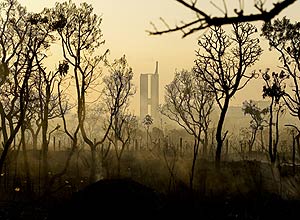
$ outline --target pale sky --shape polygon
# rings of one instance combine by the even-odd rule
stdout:
[[[106,42],[103,47],[103,51],[107,48],[111,50],[109,59],[119,58],[125,53],[129,64],[135,73],[134,82],[138,88],[137,93],[132,101],[132,106],[135,110],[135,114],[139,115],[139,77],[141,73],[150,73],[154,72],[155,66],[155,62],[159,61],[160,87],[160,101],[163,102],[164,85],[170,83],[173,78],[175,70],[187,69],[191,69],[193,65],[197,48],[197,39],[204,31],[194,34],[183,39],[181,38],[182,32],[168,34],[159,36],[149,36],[146,30],[151,30],[150,22],[157,24],[161,24],[158,18],[163,17],[171,25],[175,24],[186,18],[192,18],[194,15],[187,9],[180,5],[174,0],[86,0],[85,2],[93,4],[95,14],[102,15],[103,20],[102,25],[102,31]],[[249,84],[244,90],[239,92],[231,103],[233,105],[240,105],[244,100],[255,99],[253,100],[261,99],[262,83],[256,80]],[[250,71],[256,69],[274,68],[279,64],[277,61],[277,55],[269,52],[266,42],[262,40],[264,53],[259,62]],[[27,7],[28,11],[39,12],[45,7],[52,7],[58,0],[18,0],[21,4]],[[281,16],[285,15],[294,20],[300,20],[300,16],[298,12],[300,8],[300,2],[298,1],[289,8],[284,10]],[[72,0],[76,3],[84,2],[84,0]],[[261,27],[261,23],[257,22],[256,24],[259,30]]]

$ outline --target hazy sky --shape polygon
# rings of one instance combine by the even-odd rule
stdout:
[[[197,39],[204,31],[192,35],[183,39],[180,32],[157,36],[150,36],[145,31],[151,29],[150,21],[160,25],[159,17],[166,19],[170,25],[178,23],[185,18],[191,18],[195,15],[173,0],[85,0],[94,6],[95,13],[103,17],[102,28],[106,44],[102,47],[104,52],[107,47],[111,52],[109,58],[111,59],[120,58],[124,53],[135,74],[134,80],[137,87],[139,89],[139,76],[142,73],[150,73],[154,72],[155,66],[155,62],[159,60],[160,88],[160,100],[163,101],[164,86],[172,80],[175,70],[190,69],[193,65],[195,57],[195,51],[197,48]],[[261,99],[261,82],[254,81],[237,95],[231,104],[234,105],[239,105],[246,99]],[[57,0],[18,0],[21,4],[26,6],[28,11],[40,12],[44,7],[52,7]],[[266,42],[262,41],[265,52],[260,62],[251,69],[263,69],[278,65],[276,55],[271,54],[268,50]],[[300,9],[300,2],[298,1],[281,14],[293,19],[299,20],[300,16],[297,11]],[[135,113],[139,115],[139,90],[131,103],[136,109]],[[84,2],[84,0],[72,0],[76,3]],[[260,29],[262,23],[258,22],[256,25]]]

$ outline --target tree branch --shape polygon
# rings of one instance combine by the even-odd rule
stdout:
[[[162,30],[158,30],[155,25],[152,24],[154,30],[150,31],[146,31],[151,35],[160,35],[173,32],[182,31],[183,33],[182,39],[183,38],[197,31],[202,30],[208,27],[213,26],[221,26],[221,25],[245,22],[262,21],[267,22],[282,12],[286,8],[296,2],[296,0],[283,0],[280,2],[273,4],[273,8],[268,11],[262,9],[262,5],[258,13],[244,15],[242,11],[233,16],[228,17],[226,12],[223,17],[216,17],[210,16],[205,12],[198,7],[197,7],[192,3],[187,3],[187,1],[181,0],[175,0],[188,9],[197,14],[197,18],[187,23],[180,26],[176,26],[173,28],[169,28]],[[196,27],[191,27],[197,24],[199,25]]]

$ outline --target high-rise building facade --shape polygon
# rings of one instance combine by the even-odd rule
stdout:
[[[151,73],[145,74],[141,74],[140,77],[140,115],[141,121],[148,114],[152,116],[154,123],[158,123],[159,121],[159,114],[158,110],[159,106],[159,83],[158,66],[158,62],[156,62],[156,66],[155,71],[152,75]]]

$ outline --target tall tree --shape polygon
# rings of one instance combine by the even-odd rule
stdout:
[[[279,60],[283,65],[282,70],[283,68],[284,74],[288,75],[290,79],[289,82],[290,87],[286,89],[283,98],[290,112],[290,114],[300,120],[300,89],[299,91],[300,83],[300,27],[300,22],[293,23],[288,19],[284,17],[283,19],[277,19],[272,23],[270,22],[265,25],[262,30],[263,36],[269,41],[270,49],[277,51],[279,55]]]
[[[35,91],[37,94],[38,102],[37,106],[39,109],[38,115],[38,119],[40,119],[40,123],[42,136],[42,148],[41,146],[42,154],[42,167],[44,180],[46,185],[48,181],[48,149],[49,141],[48,137],[50,133],[49,132],[49,120],[54,117],[59,117],[58,100],[57,94],[54,94],[56,83],[61,79],[59,76],[59,71],[48,71],[44,64],[45,60],[47,57],[47,51],[52,43],[56,40],[53,34],[55,30],[52,25],[51,21],[49,19],[50,15],[50,11],[46,9],[40,13],[34,13],[30,14],[29,22],[34,25],[32,29],[32,38],[37,42],[41,44],[39,49],[37,43],[30,45],[32,47],[32,51],[37,50],[34,54],[34,63],[36,67],[32,75],[33,86],[35,87]]]
[[[262,35],[269,41],[270,49],[276,51],[279,56],[279,60],[282,64],[282,70],[289,76],[288,87],[284,90],[285,93],[282,97],[288,109],[290,114],[298,120],[300,120],[300,89],[299,91],[300,83],[300,26],[300,22],[293,22],[285,17],[281,19],[276,19],[275,21],[266,23],[262,29]],[[298,145],[300,132],[296,135],[297,145]],[[295,124],[293,127],[297,127]],[[298,131],[300,129],[295,129]]]
[[[271,163],[274,164],[276,161],[277,155],[277,151],[279,140],[279,117],[284,110],[283,108],[283,104],[280,102],[285,93],[285,85],[284,81],[287,79],[288,75],[286,75],[283,70],[279,74],[274,72],[273,71],[271,75],[270,76],[269,69],[264,73],[263,74],[263,78],[265,82],[265,84],[263,87],[263,98],[267,98],[266,97],[271,99],[269,107],[269,124],[268,122],[269,128],[269,145],[268,150]],[[275,134],[273,139],[273,137],[273,126],[275,126]],[[274,119],[275,116],[275,121]]]
[[[3,151],[0,160],[0,173],[1,171],[10,146],[19,130],[25,121],[26,111],[28,103],[29,91],[29,80],[36,67],[34,62],[37,54],[49,46],[45,43],[45,37],[38,32],[40,24],[48,22],[48,21],[34,14],[28,14],[25,9],[20,6],[15,0],[8,0],[1,3],[1,31],[0,35],[1,53],[1,80],[0,84],[1,90],[0,115],[1,113],[1,128],[4,139],[3,146]]]
[[[49,120],[60,117],[59,105],[58,103],[59,99],[58,98],[58,94],[56,94],[56,87],[61,79],[59,70],[52,72],[53,71],[48,72],[41,64],[42,63],[37,62],[38,66],[38,74],[36,77],[36,84],[38,96],[39,104],[38,103],[39,110],[39,114],[38,118],[40,119],[40,123],[42,134],[42,152],[43,170],[43,174],[46,184],[48,184],[48,149],[50,140],[49,124]]]
[[[255,75],[254,73],[248,73],[247,70],[251,66],[258,60],[262,52],[259,41],[255,36],[257,30],[252,24],[246,23],[232,24],[233,34],[229,35],[220,27],[211,27],[209,33],[204,35],[198,42],[199,47],[200,47],[196,54],[197,58],[195,62],[196,65],[194,69],[200,79],[206,83],[207,83],[209,92],[213,93],[216,102],[221,111],[219,117],[216,134],[217,145],[215,158],[217,167],[219,167],[223,142],[226,137],[227,131],[223,135],[223,126],[230,101],[238,91],[244,88],[247,84]]]
[[[54,12],[54,18],[53,27],[57,29],[61,41],[63,56],[66,61],[72,69],[75,90],[77,95],[77,117],[79,129],[84,140],[89,146],[91,150],[92,163],[90,177],[91,182],[95,181],[95,154],[96,146],[104,142],[107,132],[102,139],[95,143],[87,134],[85,129],[86,109],[86,95],[93,84],[99,77],[101,73],[100,69],[98,67],[99,63],[104,60],[107,51],[101,56],[95,55],[95,51],[102,45],[104,44],[103,36],[100,27],[102,20],[98,15],[94,14],[92,5],[86,3],[82,3],[78,6],[70,0],[69,2],[57,3]]]
[[[207,148],[208,136],[207,132],[210,122],[210,114],[212,113],[214,101],[212,93],[208,92],[207,84],[199,79],[194,71],[181,70],[181,72],[177,72],[172,82],[166,86],[165,103],[162,107],[162,113],[187,131],[190,135],[194,137],[193,156],[190,177],[190,188],[193,189],[194,174],[196,162],[199,152],[199,148],[201,141],[203,144],[203,148]],[[202,137],[204,132],[204,138]]]
[[[115,60],[112,64],[108,64],[109,69],[110,73],[103,79],[104,85],[103,94],[104,96],[105,108],[108,115],[108,120],[107,124],[111,127],[111,131],[108,136],[114,147],[116,154],[118,165],[118,175],[120,175],[120,163],[125,147],[128,145],[131,138],[137,127],[137,122],[136,117],[128,113],[129,102],[132,97],[136,91],[135,87],[132,82],[133,78],[133,72],[131,67],[129,67],[128,63],[125,56],[124,56],[119,59]],[[121,146],[118,144],[121,143]]]

